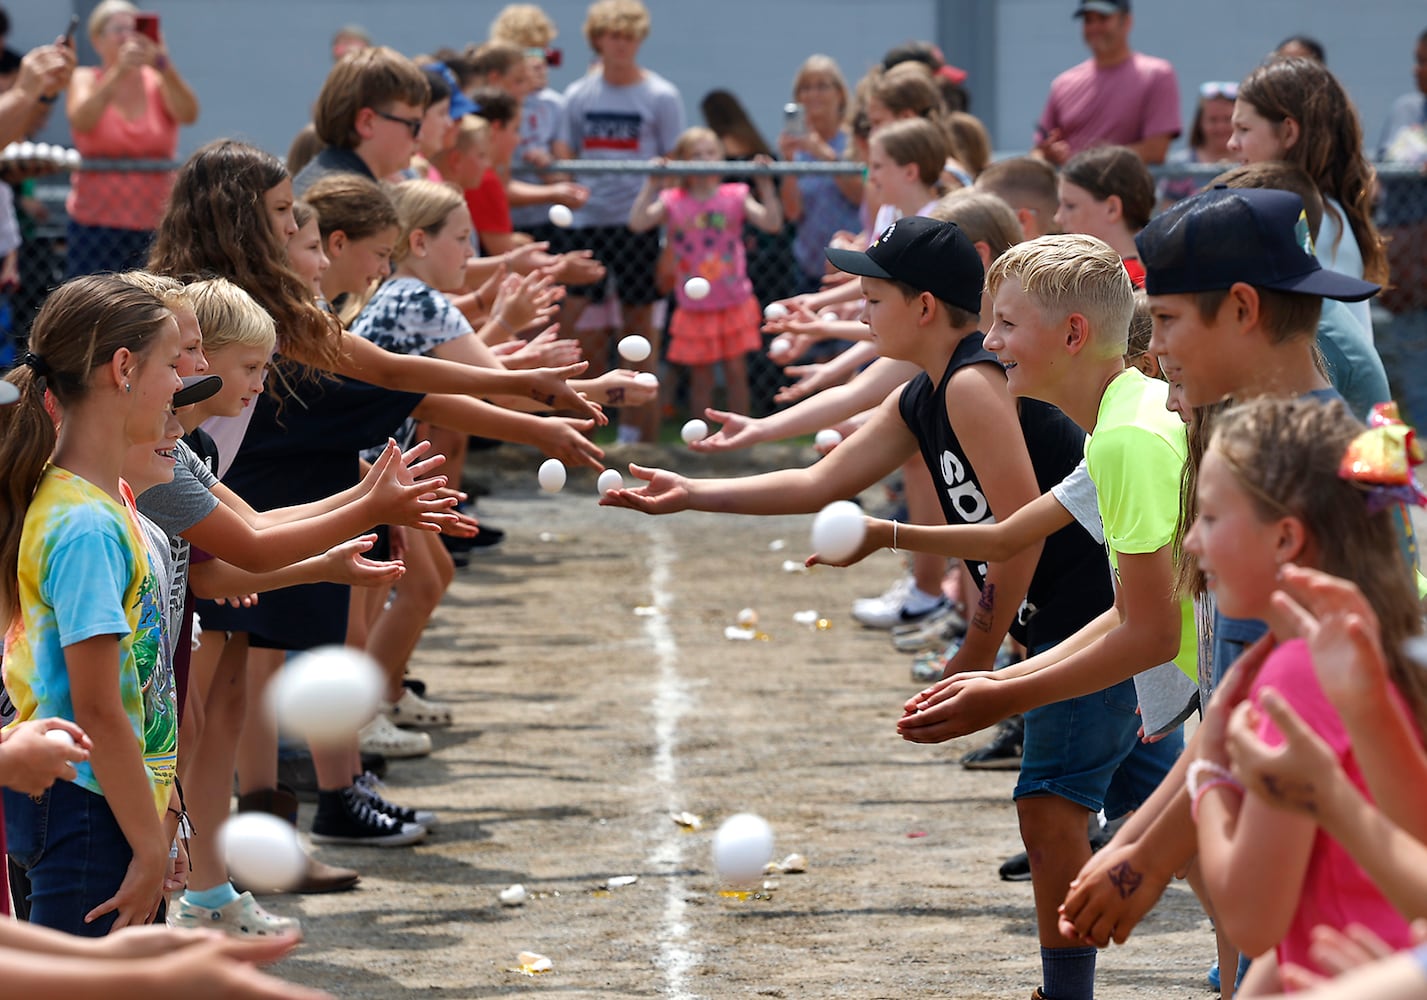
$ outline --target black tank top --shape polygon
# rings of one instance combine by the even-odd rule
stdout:
[[[1032,650],[1040,650],[1069,636],[1113,605],[1113,590],[1106,551],[1076,522],[1052,534],[1045,543],[1024,602],[1009,633]],[[934,386],[928,373],[919,374],[904,388],[900,401],[900,415],[918,441],[924,460],[937,486],[939,501],[948,524],[975,524],[995,520],[977,477],[946,415],[946,392],[953,375],[964,366],[989,363],[1001,369],[994,355],[983,348],[983,333],[966,336],[957,346],[939,382]],[[1019,422],[1041,494],[1047,492],[1073,471],[1084,455],[1084,432],[1057,408],[1037,400],[1019,399]],[[986,563],[966,563],[979,588],[985,585]]]

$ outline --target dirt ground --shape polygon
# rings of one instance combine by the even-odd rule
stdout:
[[[413,671],[456,708],[456,725],[434,734],[437,751],[424,761],[394,762],[387,780],[394,800],[439,811],[442,825],[423,846],[391,850],[323,848],[322,858],[363,871],[357,891],[329,896],[275,897],[271,908],[304,918],[307,943],[277,970],[284,976],[349,998],[485,997],[540,993],[569,997],[1025,998],[1040,981],[1030,884],[999,882],[995,868],[1020,846],[1010,796],[1015,774],[966,772],[954,763],[979,737],[931,748],[901,742],[893,724],[911,692],[910,659],[847,616],[853,597],[880,592],[898,572],[897,556],[883,553],[850,570],[786,573],[782,563],[805,556],[810,517],[759,518],[690,514],[659,518],[597,507],[592,477],[576,476],[559,496],[536,491],[534,457],[507,454],[495,496],[481,501],[480,515],[508,530],[506,542],[462,571],[419,648]],[[1126,946],[1101,954],[1099,998],[1210,996],[1203,977],[1213,958],[1213,935],[1188,888],[1177,883]],[[713,870],[710,841],[721,820],[743,810],[764,816],[776,832],[776,855],[803,853],[809,870],[776,877],[776,888],[750,898],[728,897]],[[723,633],[743,606],[757,609],[767,641],[729,642]],[[522,949],[548,955],[554,970],[532,978],[515,969]],[[736,463],[667,452],[663,460],[732,472]],[[500,906],[497,893],[521,882],[532,897],[519,909]],[[793,623],[794,612],[815,608],[832,622],[827,631]],[[669,816],[685,809],[703,817],[703,830],[685,833]],[[811,461],[809,451],[763,453],[765,461]],[[607,878],[637,874],[638,883],[607,891]]]

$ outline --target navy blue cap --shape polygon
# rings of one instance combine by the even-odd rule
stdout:
[[[460,121],[466,114],[478,114],[479,110],[473,101],[462,92],[454,72],[444,62],[434,62],[421,67],[422,69],[433,71],[441,75],[448,85],[450,90],[450,116],[453,121]]]
[[[883,231],[865,252],[827,247],[825,255],[835,268],[850,274],[900,282],[917,290],[929,292],[937,299],[970,313],[980,314],[984,272],[982,261],[973,244],[956,224],[919,216],[908,216],[894,222]]]
[[[1130,12],[1130,0],[1080,0],[1077,10],[1072,14],[1073,18],[1081,18],[1087,13],[1095,13],[1107,15]]]
[[[1315,256],[1302,201],[1296,193],[1272,189],[1230,189],[1222,185],[1176,203],[1148,223],[1135,240],[1146,273],[1145,290],[1150,295],[1170,295],[1222,290],[1240,282],[1259,287],[1347,301],[1361,301],[1378,293],[1381,286],[1323,268]]]

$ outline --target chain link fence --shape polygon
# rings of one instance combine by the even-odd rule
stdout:
[[[148,161],[96,161],[73,175],[53,174],[27,182],[15,204],[23,241],[18,253],[19,287],[0,291],[0,370],[8,366],[45,294],[68,275],[141,265],[175,163]],[[1392,275],[1389,287],[1373,301],[1374,339],[1405,417],[1418,426],[1427,425],[1427,379],[1422,378],[1422,358],[1427,355],[1427,174],[1409,166],[1379,164],[1376,221],[1387,240]],[[748,276],[759,307],[815,287],[819,276],[808,269],[818,258],[798,243],[798,224],[787,223],[773,235],[746,224],[741,235]],[[862,165],[854,163],[776,163],[763,165],[737,161],[656,166],[647,161],[567,161],[550,167],[582,179],[600,173],[689,175],[702,174],[751,183],[759,176],[770,176],[778,186],[862,173]],[[763,333],[764,349],[747,356],[753,412],[765,413],[774,408],[774,393],[790,380],[765,355],[772,334]],[[1163,205],[1200,189],[1222,170],[1216,165],[1166,165],[1154,169]],[[587,309],[581,323],[622,329],[613,266],[604,307]],[[633,249],[634,236],[616,229],[603,231],[594,251],[608,265]],[[832,226],[825,215],[804,220],[823,242],[836,229],[858,229],[856,211],[848,211]],[[536,236],[551,239],[557,249],[576,247],[584,230],[537,226]],[[682,371],[664,362],[661,383],[675,388],[672,417],[682,415]],[[670,294],[654,311],[663,351],[667,351],[667,327],[674,297]],[[78,225],[66,212],[66,199],[103,225]],[[682,284],[688,275],[670,274],[667,257],[653,266],[664,268],[664,290]],[[71,194],[71,175],[80,187]],[[619,364],[612,356],[602,361],[607,365]]]

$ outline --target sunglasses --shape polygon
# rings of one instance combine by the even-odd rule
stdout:
[[[526,50],[527,57],[542,59],[550,68],[560,68],[562,64],[562,50],[554,47],[543,49],[539,47],[531,47]]]
[[[403,125],[409,130],[413,140],[418,139],[423,123],[422,118],[409,118],[374,109],[374,114],[383,119]]]
[[[1238,87],[1237,82],[1221,81],[1211,81],[1200,84],[1199,95],[1202,100],[1223,99],[1232,101],[1237,99]]]

